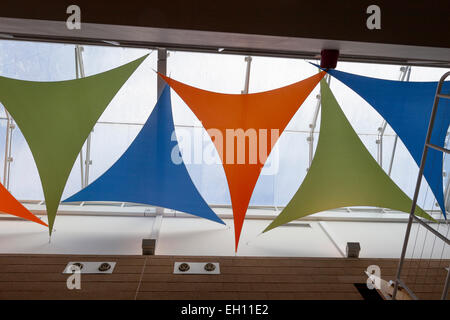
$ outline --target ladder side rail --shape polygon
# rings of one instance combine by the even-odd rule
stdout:
[[[419,171],[412,203],[411,210],[409,216],[408,223],[406,231],[400,259],[398,266],[395,282],[393,294],[393,299],[395,300],[398,289],[402,269],[406,254],[409,239],[412,225],[415,214],[414,214],[417,204],[418,197],[422,180],[429,147],[430,142],[433,129],[438,106],[441,92],[443,84],[446,78],[450,75],[450,71],[443,75],[439,81],[437,88],[431,113],[425,142],[422,155]]]

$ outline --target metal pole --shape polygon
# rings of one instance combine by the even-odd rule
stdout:
[[[86,151],[85,170],[85,188],[89,183],[89,175],[90,165],[92,164],[92,160],[90,158],[91,140],[91,133],[90,133],[87,139],[86,144]]]
[[[167,49],[163,48],[158,48],[158,50],[157,71],[162,74],[165,75],[167,74],[167,58],[168,54]],[[158,78],[157,85],[157,93],[158,99],[161,94],[166,84],[164,80],[160,77],[158,75],[157,80]],[[160,207],[156,207],[156,217],[160,216],[160,222],[159,219],[155,220],[155,224],[158,220],[160,224],[161,224],[163,215],[164,213],[164,208]]]
[[[167,74],[167,49],[163,48],[158,48],[157,59],[157,71],[162,74],[165,75]],[[157,80],[157,97],[159,98],[166,84],[164,80],[160,77],[158,75]]]
[[[418,223],[424,227],[433,234],[444,242],[448,245],[450,245],[450,240],[448,239],[440,233],[431,227],[426,223],[419,218],[417,216],[413,215],[413,219]]]
[[[91,133],[90,133],[87,138],[86,143],[86,158],[84,162],[85,166],[84,179],[84,183],[83,187],[85,187],[89,184],[89,180],[90,166],[92,163],[92,161],[90,157],[91,141]],[[81,79],[85,77],[84,65],[82,53],[84,50],[83,46],[77,45],[76,48],[78,65]]]
[[[447,181],[445,189],[444,202],[444,206],[446,211],[449,211],[450,209],[450,175],[449,177],[450,172],[448,172],[446,173],[447,177]],[[446,149],[450,147],[450,136],[448,136],[447,141],[445,145]]]
[[[314,151],[313,146],[314,148],[314,129],[315,129],[319,113],[321,106],[321,97],[320,93],[315,97],[317,98],[317,102],[312,121],[310,125],[309,124],[310,130],[308,138],[307,136],[307,141],[309,145],[309,165],[307,169],[307,172],[311,166],[313,159],[313,155]],[[327,76],[326,80],[329,86],[331,79],[331,78],[327,73],[326,78]]]
[[[398,139],[398,135],[395,135],[394,143],[392,151],[391,160],[390,158],[390,163],[388,171],[388,176],[392,176],[391,175],[393,164],[394,159],[397,145]]]
[[[450,280],[450,265],[447,271],[447,274],[446,281],[444,285],[444,288],[442,293],[441,300],[446,300],[449,288]]]
[[[14,121],[7,111],[5,112],[8,113],[10,120],[8,127],[9,131],[9,139],[8,143],[9,143],[8,149],[7,170],[7,179],[5,187],[8,191],[9,190],[10,182],[11,162],[13,161],[12,152],[12,145],[13,131],[15,127]]]
[[[251,71],[251,67],[252,57],[250,56],[246,56],[245,59],[246,64],[247,62],[246,71],[245,82],[244,86],[244,90],[241,91],[242,94],[248,94],[249,92],[250,75]]]
[[[8,189],[7,183],[8,184],[9,183],[8,179],[9,175],[8,173],[9,169],[9,161],[10,148],[9,150],[10,142],[10,128],[11,120],[10,116],[8,112],[5,107],[5,112],[7,120],[6,131],[5,149],[4,168],[3,181],[3,185]]]
[[[309,165],[307,169],[308,171],[311,166],[313,158],[313,149],[314,143],[313,145],[314,139],[314,131],[317,121],[321,105],[321,97],[320,93],[315,97],[317,98],[317,102],[312,121],[310,125],[309,124],[310,130],[310,132],[308,138],[307,136],[307,141],[309,145]]]
[[[393,166],[394,158],[395,156],[398,139],[398,135],[396,134],[395,136],[394,143],[391,155],[390,163],[388,171],[388,175],[391,176],[391,174]],[[406,72],[403,73],[406,74],[406,80],[405,80],[405,76],[401,77],[401,81],[405,81],[409,82],[410,80],[411,70],[411,66],[407,66],[406,68]],[[401,70],[402,72],[402,69]]]
[[[81,188],[85,188],[84,173],[83,154],[83,149],[82,147],[79,154],[80,164],[81,183]],[[80,46],[76,45],[74,51],[75,49],[75,63],[76,79],[78,79],[80,78],[79,73],[79,66],[78,53],[79,47]]]
[[[404,261],[406,254],[408,242],[412,225],[413,220],[415,216],[415,211],[417,203],[419,193],[428,152],[428,146],[430,142],[435,119],[439,101],[439,96],[444,81],[450,74],[450,72],[446,72],[441,78],[439,82],[436,90],[436,94],[430,118],[425,142],[423,150],[419,172],[418,174],[416,186],[412,203],[411,210],[408,221],[407,229],[405,235],[401,256],[398,267],[397,271],[395,284],[393,294],[393,299],[395,299],[398,289],[399,281]]]
[[[84,66],[82,54],[83,50],[84,52],[84,47],[80,45],[78,45],[76,46],[76,50],[78,57],[78,62],[79,70],[81,78],[83,78],[85,77]]]
[[[450,211],[450,177],[448,177],[447,180],[447,182],[445,194],[445,209],[446,211]]]
[[[4,107],[7,121],[6,131],[5,150],[4,168],[3,183],[3,184],[6,189],[9,190],[10,180],[10,172],[11,162],[13,161],[12,154],[12,144],[13,130],[15,126],[14,122],[8,111]]]
[[[382,168],[383,148],[383,138],[387,125],[387,123],[384,119],[381,127],[378,128],[379,133],[376,142],[378,146],[377,151],[377,158],[379,164]]]
[[[9,147],[8,149],[9,142],[8,144],[9,138],[9,129],[10,119],[5,107],[6,118],[7,116],[6,135],[5,146],[4,165],[3,184],[5,187],[6,189],[7,173],[7,167],[8,157],[8,153]]]
[[[383,120],[381,127],[378,128],[379,133],[376,142],[378,146],[377,151],[377,160],[380,166],[382,167],[383,159],[383,139],[385,131],[387,126],[387,121]],[[405,77],[408,82],[410,78],[411,68],[410,66],[402,66],[400,69],[401,74],[400,72],[399,80],[401,81],[405,81]],[[397,134],[396,136],[392,152],[390,164],[389,169],[389,177],[391,172],[397,143]]]
[[[327,237],[331,242],[336,249],[343,258],[347,257],[346,256],[346,254],[341,248],[335,239],[335,238],[332,233],[328,228],[325,221],[319,221],[318,224],[319,226]]]
[[[164,208],[160,207],[155,207],[156,212],[154,221],[152,226],[152,230],[148,239],[142,239],[142,245],[143,255],[154,255],[156,251],[160,231],[164,214]],[[157,58],[157,71],[165,76],[167,73],[167,58],[168,54],[167,49],[163,48],[158,48]],[[166,85],[165,81],[161,77],[157,76],[157,97],[159,98]]]

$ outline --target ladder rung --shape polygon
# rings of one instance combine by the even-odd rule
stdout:
[[[450,99],[450,95],[446,94],[438,94],[436,95],[440,98]]]
[[[435,149],[439,151],[444,152],[448,154],[450,153],[450,150],[433,144],[427,144],[428,147]]]

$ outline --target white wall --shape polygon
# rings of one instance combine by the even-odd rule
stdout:
[[[316,222],[309,223],[311,227],[288,226],[276,228],[264,234],[260,234],[271,221],[265,220],[246,220],[243,228],[239,245],[238,256],[296,256],[319,257],[340,257],[339,252],[320,229]],[[208,221],[192,218],[184,218],[172,219],[163,219],[160,237],[160,241],[157,248],[157,254],[184,255],[221,255],[234,256],[234,232],[232,220],[224,220],[228,226],[222,226]]]
[[[398,258],[400,255],[406,230],[406,223],[393,222],[389,223],[367,222],[326,222],[335,235],[337,243],[345,250],[346,242],[360,242],[361,248],[360,257],[369,257]],[[444,242],[434,236],[433,234],[417,224],[414,224],[411,231],[407,254],[407,258],[420,258],[427,259],[431,258],[436,259],[443,257],[450,258],[450,250],[449,246],[444,247]],[[442,234],[448,236],[449,227],[442,223],[439,226],[434,228]]]
[[[71,254],[142,254],[141,239],[148,237],[152,229],[154,217],[112,217],[90,216],[57,216],[54,230],[49,244],[48,229],[35,223],[11,218],[0,219],[0,253]]]
[[[292,226],[279,227],[264,234],[260,234],[271,221],[248,219],[244,224],[237,256],[343,257],[336,245],[345,253],[346,242],[360,242],[361,246],[360,258],[399,258],[406,226],[405,222],[353,222],[331,221],[298,221]],[[61,215],[57,217],[54,233],[50,244],[47,229],[34,223],[5,216],[0,216],[0,253],[43,253],[66,254],[108,254],[141,255],[141,240],[150,236],[154,221],[154,217],[86,216]],[[211,255],[234,256],[234,233],[232,220],[225,219],[227,226],[196,218],[174,217],[164,217],[161,228],[156,253],[162,255]],[[414,249],[414,257],[427,259],[431,257],[450,259],[450,248],[444,248],[442,242],[422,227],[418,231],[416,223],[412,230],[407,258],[411,258]],[[448,228],[443,223],[439,227],[440,232],[448,235]],[[311,227],[302,227],[297,224],[309,224]]]

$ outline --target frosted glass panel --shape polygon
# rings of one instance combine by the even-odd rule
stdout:
[[[105,172],[126,150],[138,133],[150,114],[157,100],[156,84],[157,52],[152,50],[114,47],[84,46],[83,61],[86,76],[96,74],[124,64],[146,54],[150,55],[118,93],[99,120],[91,136],[91,150],[90,183]],[[271,154],[256,185],[250,205],[285,206],[304,180],[309,164],[309,136],[318,100],[319,88],[315,88],[292,119]],[[217,153],[209,137],[202,128],[200,122],[176,93],[172,92],[173,113],[176,130],[185,163],[195,184],[208,203],[230,205],[230,199],[226,178]],[[36,81],[51,81],[75,79],[75,45],[1,40],[0,45],[0,75],[20,79]],[[239,94],[244,89],[247,64],[244,56],[170,51],[167,60],[168,75],[175,79],[200,88],[217,92]],[[317,69],[306,60],[266,57],[252,57],[249,92],[254,93],[278,88],[304,79],[317,73]],[[373,108],[354,92],[336,79],[331,78],[330,86],[349,121],[374,159],[378,159],[378,150],[376,142],[383,119]],[[17,198],[42,200],[43,196],[39,176],[27,144],[18,128],[14,130],[12,151],[14,160],[11,165],[11,191]],[[409,196],[413,195],[418,168],[401,140],[398,138],[391,177]],[[388,65],[339,62],[337,69],[367,76],[396,80],[400,79],[400,66]],[[382,166],[387,173],[390,165],[396,133],[387,125],[383,139]],[[446,70],[437,68],[412,67],[411,81],[437,81]],[[62,198],[77,192],[81,187],[80,161],[76,160]],[[0,105],[0,176],[3,180],[6,123],[5,115]],[[424,180],[418,203],[426,209],[435,209],[433,196]],[[315,150],[319,136],[320,114],[313,132],[313,145]],[[446,156],[444,160],[445,186],[450,172],[450,159]],[[200,159],[197,151],[200,143]]]

